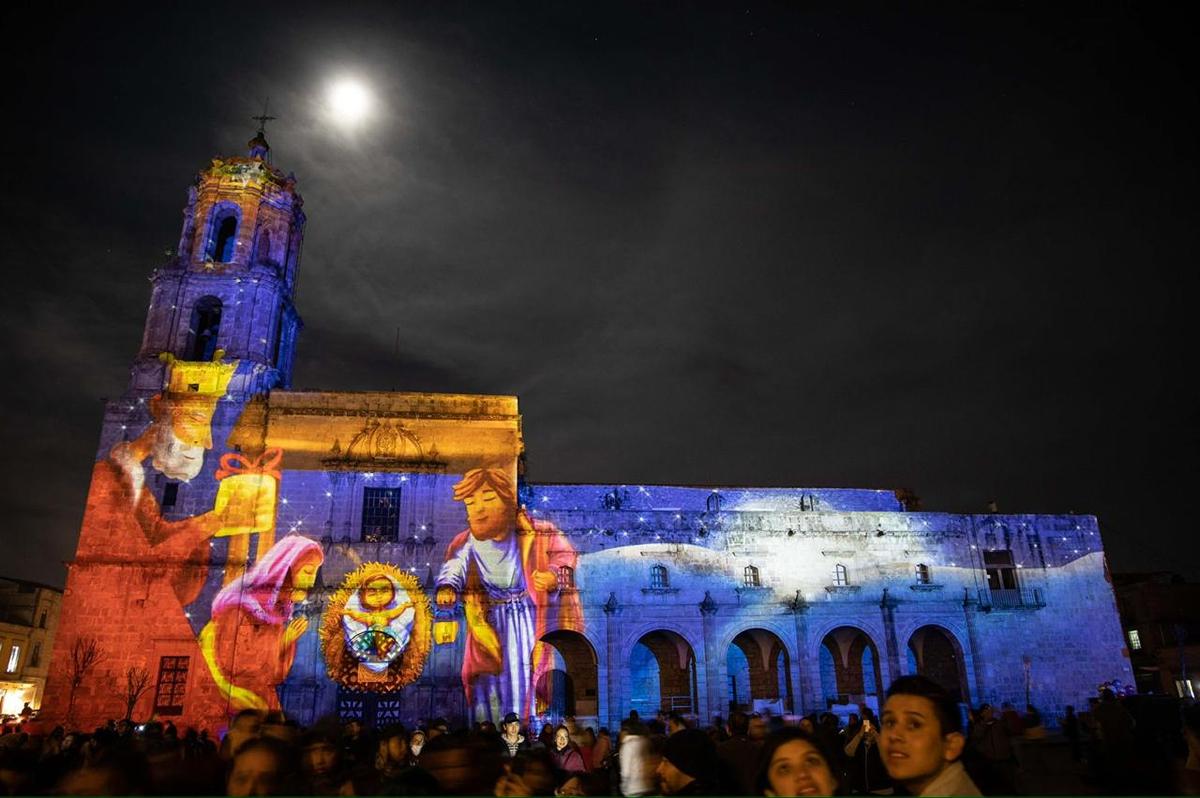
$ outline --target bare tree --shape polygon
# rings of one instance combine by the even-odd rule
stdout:
[[[126,671],[125,691],[124,696],[126,708],[125,720],[131,720],[136,704],[149,688],[150,684],[150,673],[146,668],[130,666]]]
[[[74,725],[74,711],[77,691],[90,672],[101,662],[105,659],[106,655],[93,636],[76,637],[72,646],[70,659],[68,663],[68,674],[70,682],[70,687],[67,717],[69,725]]]

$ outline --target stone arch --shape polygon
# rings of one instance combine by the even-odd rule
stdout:
[[[637,636],[632,646],[626,649],[630,652],[628,663],[631,692],[629,708],[636,709],[644,716],[662,710],[675,710],[694,715],[699,710],[698,665],[695,650],[689,640],[679,632],[657,626]]]
[[[868,633],[858,626],[843,624],[829,630],[824,633],[818,645],[817,656],[820,663],[820,681],[823,701],[827,705],[834,703],[876,703],[881,706],[885,686],[882,671],[882,659],[878,645]]]
[[[549,669],[539,677],[536,687],[537,713],[547,715],[553,722],[561,722],[566,715],[593,717],[599,716],[599,671],[596,650],[586,636],[578,631],[561,629],[545,633],[540,639],[539,644],[553,649],[555,667]]]
[[[730,704],[752,709],[757,702],[774,702],[779,710],[790,713],[795,711],[795,699],[792,678],[792,657],[783,638],[779,634],[764,628],[756,627],[744,629],[736,634],[726,646],[727,658],[729,665],[729,692]],[[734,666],[743,662],[745,666],[744,670]]]
[[[224,201],[214,206],[211,212],[208,227],[208,236],[205,249],[206,259],[219,263],[231,263],[236,259],[238,235],[241,222],[241,209],[235,204]]]
[[[935,624],[925,624],[913,631],[908,640],[907,648],[917,673],[933,680],[946,689],[959,702],[970,703],[970,695],[966,663],[962,647],[955,635],[943,626]]]
[[[207,362],[212,360],[217,348],[223,307],[222,301],[217,296],[207,295],[198,299],[193,306],[188,331],[185,359],[192,361]]]

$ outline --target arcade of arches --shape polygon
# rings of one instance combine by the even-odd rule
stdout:
[[[674,631],[656,630],[644,634],[633,647],[627,662],[630,678],[629,706],[619,710],[635,709],[647,717],[661,710],[698,711],[696,656],[687,640]],[[793,684],[792,660],[786,645],[776,634],[761,628],[750,628],[735,635],[726,654],[728,707],[749,710],[767,708],[776,713],[799,711]],[[858,627],[842,626],[824,635],[819,650],[821,698],[823,705],[864,703],[878,710],[886,688],[881,671],[879,650],[869,635]],[[540,643],[550,647],[555,666],[537,684],[539,709],[558,720],[568,715],[597,718],[600,713],[597,652],[580,632],[560,630],[544,635]],[[962,652],[956,639],[940,626],[926,625],[916,630],[908,640],[906,672],[927,676],[946,688],[957,701],[969,701],[969,690]]]
[[[640,714],[653,716],[659,709],[667,711],[675,710],[687,713],[697,712],[698,707],[695,653],[687,640],[677,633],[665,630],[656,630],[644,634],[633,647],[628,662],[631,689],[630,708],[638,710]]]
[[[908,646],[909,672],[926,676],[943,687],[959,702],[969,702],[969,694],[962,652],[956,640],[939,626],[927,625],[916,630],[910,638]]]
[[[572,715],[591,717],[599,714],[598,695],[598,660],[592,645],[582,633],[566,630],[559,630],[548,633],[542,637],[539,645],[550,646],[555,666],[542,676],[536,688],[539,708],[557,720]]]
[[[881,697],[883,684],[878,651],[874,643],[866,633],[856,627],[842,626],[829,632],[823,639],[819,650],[822,696],[826,704],[861,703],[876,704]]]
[[[789,654],[782,640],[774,633],[761,629],[749,629],[741,632],[733,640],[727,653],[727,666],[729,677],[729,707],[753,710],[765,704],[777,713],[793,712],[795,708]]]

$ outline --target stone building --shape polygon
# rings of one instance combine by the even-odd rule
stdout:
[[[27,705],[31,712],[40,710],[61,605],[62,591],[51,586],[20,580],[0,578],[0,684],[0,718],[19,718]]]
[[[1168,572],[1116,573],[1113,580],[1121,619],[1124,624],[1127,647],[1130,653],[1138,692],[1171,696],[1188,699],[1200,697],[1200,585]]]
[[[522,424],[516,396],[293,390],[290,377],[301,320],[293,302],[305,219],[295,180],[272,165],[261,133],[246,156],[216,159],[198,175],[188,196],[178,254],[154,273],[145,333],[125,395],[108,403],[77,553],[71,564],[46,704],[47,714],[87,724],[125,713],[119,684],[130,667],[152,673],[152,688],[136,702],[135,713],[217,728],[240,707],[279,708],[304,723],[333,712],[377,722],[444,716],[466,720],[496,719],[509,709],[543,720],[570,714],[611,727],[629,711],[674,708],[706,719],[735,705],[792,713],[876,703],[888,683],[902,673],[927,673],[968,703],[1029,700],[1050,713],[1067,703],[1083,705],[1099,683],[1130,674],[1095,518],[1069,515],[961,515],[916,511],[908,494],[877,490],[547,484],[526,480]],[[69,653],[79,639],[95,645],[104,659],[71,682]]]

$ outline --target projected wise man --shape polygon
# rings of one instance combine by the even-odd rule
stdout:
[[[212,448],[211,422],[219,399],[224,395],[238,362],[221,363],[222,351],[218,349],[212,362],[182,362],[166,356],[167,368],[164,390],[149,400],[151,424],[135,439],[118,443],[95,465],[81,536],[79,555],[100,555],[134,561],[153,560],[159,563],[158,574],[171,580],[177,613],[183,614],[182,606],[193,602],[202,586],[208,559],[208,541],[221,526],[222,519],[212,512],[172,521],[163,518],[158,501],[147,486],[147,464],[173,481],[187,482],[196,477],[203,467],[206,451]],[[153,616],[165,611],[162,600],[145,606],[147,615]]]
[[[504,470],[483,468],[470,470],[454,488],[454,498],[466,505],[468,528],[457,535],[450,544],[437,579],[436,603],[441,607],[451,607],[462,594],[468,631],[461,675],[472,720],[497,723],[510,711],[528,719],[537,709],[534,688],[552,665],[551,652],[538,642],[548,628],[579,627],[582,617],[576,592],[558,593],[559,568],[576,566],[577,554],[565,536],[551,522],[532,522],[523,509],[518,509],[514,482]]]

